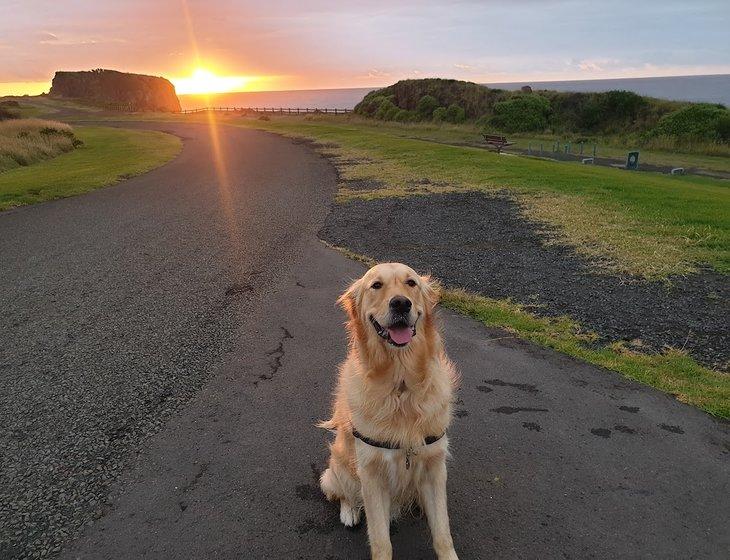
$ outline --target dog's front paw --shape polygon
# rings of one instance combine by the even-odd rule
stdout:
[[[361,510],[350,505],[350,503],[345,500],[341,500],[340,519],[343,524],[347,527],[353,527],[359,524],[361,516]]]

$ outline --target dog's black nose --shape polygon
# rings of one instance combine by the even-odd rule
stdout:
[[[400,313],[407,313],[411,310],[412,303],[407,297],[401,296],[395,296],[390,300],[389,305],[390,309],[395,312]]]

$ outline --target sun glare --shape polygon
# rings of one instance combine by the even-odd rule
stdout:
[[[218,76],[211,71],[203,68],[197,68],[190,77],[173,79],[177,94],[206,94],[236,92],[245,90],[250,80],[248,77],[240,76]]]

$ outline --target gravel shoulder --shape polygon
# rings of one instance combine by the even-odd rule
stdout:
[[[642,351],[655,352],[667,347],[686,350],[701,363],[719,369],[727,369],[730,353],[727,318],[730,312],[730,287],[726,277],[709,270],[684,277],[674,277],[665,282],[650,282],[639,278],[595,273],[588,262],[566,246],[547,243],[537,226],[520,217],[519,207],[508,197],[469,192],[379,199],[370,201],[354,200],[334,206],[320,234],[323,240],[379,260],[404,261],[419,269],[430,271],[451,287],[461,287],[492,298],[508,298],[525,305],[535,314],[552,316],[567,315],[580,322],[583,327],[599,334],[603,343],[623,341]]]

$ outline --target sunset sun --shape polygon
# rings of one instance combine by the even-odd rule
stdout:
[[[236,92],[245,90],[251,78],[243,76],[219,76],[210,70],[203,68],[197,68],[190,77],[177,78],[172,80],[178,94],[206,94]]]

